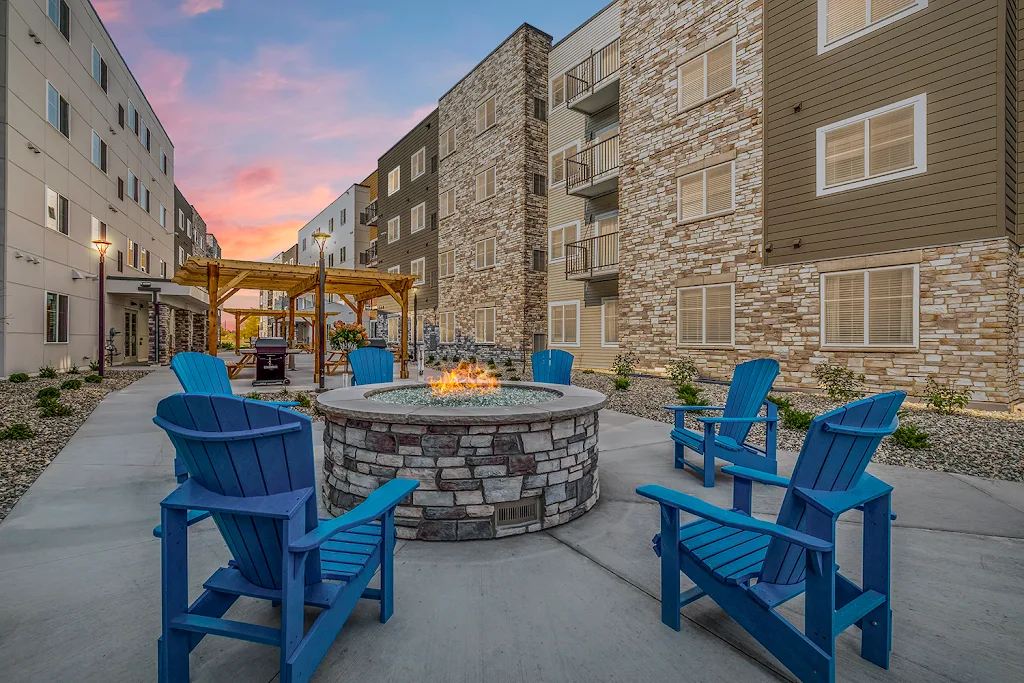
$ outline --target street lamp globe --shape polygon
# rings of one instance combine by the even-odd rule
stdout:
[[[93,240],[92,239],[92,243],[99,254],[101,258],[105,257],[106,252],[112,243],[104,238],[98,238]]]
[[[328,233],[324,232],[320,229],[311,235],[313,241],[317,244],[322,256],[326,246],[326,243],[330,236]]]

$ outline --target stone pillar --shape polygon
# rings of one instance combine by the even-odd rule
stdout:
[[[149,305],[148,325],[149,335],[148,362],[152,364],[169,364],[169,318],[172,308],[162,303]],[[160,332],[159,339],[156,338],[156,323],[158,315]],[[159,359],[156,357],[159,350]]]
[[[203,353],[207,351],[207,319],[206,314],[192,313],[192,351]]]

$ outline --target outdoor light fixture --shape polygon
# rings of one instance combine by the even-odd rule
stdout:
[[[326,321],[325,304],[325,251],[326,243],[330,236],[320,228],[310,236],[318,247],[320,253],[319,262],[318,285],[317,336],[317,381],[320,389],[325,388]]]
[[[93,240],[92,243],[99,254],[99,271],[98,284],[99,288],[98,307],[98,356],[99,374],[102,378],[105,374],[106,351],[104,342],[105,324],[105,255],[111,244],[104,236]]]

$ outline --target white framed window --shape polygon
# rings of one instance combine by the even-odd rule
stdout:
[[[476,112],[476,132],[478,135],[495,125],[496,121],[495,105],[496,103],[494,94],[477,105]]]
[[[580,229],[580,221],[573,222],[554,227],[549,229],[548,251],[550,263],[565,261],[565,245],[577,241]]]
[[[602,347],[618,347],[619,343],[618,320],[618,297],[607,297],[602,299]]]
[[[45,221],[46,227],[65,235],[69,235],[69,217],[70,203],[67,197],[66,197],[46,186],[46,198]]]
[[[453,153],[456,149],[456,126],[452,125],[440,133],[439,144],[439,155],[441,159]]]
[[[178,263],[179,267],[183,265],[186,259],[185,252],[183,247],[179,246],[178,249]]]
[[[422,285],[425,281],[425,257],[421,257],[410,262],[410,274],[414,275],[416,278],[414,282],[415,285]]]
[[[495,167],[491,166],[476,175],[476,200],[480,201],[488,199],[495,195]]]
[[[822,313],[821,320],[822,347],[848,346],[917,348],[918,340],[919,302],[919,275],[917,266],[911,265],[821,274]]]
[[[388,177],[388,196],[392,196],[400,190],[400,165],[389,172]]]
[[[682,111],[698,106],[734,88],[736,80],[735,67],[735,39],[731,39],[681,64],[677,70],[678,108]]]
[[[734,284],[711,285],[682,288],[677,289],[677,344],[681,346],[706,345],[731,346],[734,342]]]
[[[456,337],[456,314],[453,310],[440,313],[440,323],[439,327],[440,337],[440,343],[445,344],[455,343]]]
[[[397,242],[400,238],[400,216],[396,216],[388,220],[388,243],[392,243]]]
[[[185,229],[185,218],[183,210],[179,209],[178,212],[178,227],[181,231]]]
[[[551,346],[579,346],[579,301],[571,301],[553,302],[549,303],[549,330],[548,341]]]
[[[924,173],[927,169],[927,110],[926,93],[819,128],[816,133],[816,173],[817,195],[821,196]]]
[[[107,170],[107,145],[93,129],[92,134],[92,144],[91,148],[92,154],[92,163],[106,174]]]
[[[46,111],[47,121],[64,136],[69,138],[69,103],[49,81],[46,82],[47,90]]]
[[[928,0],[818,0],[818,55],[862,37],[868,33],[900,20],[911,14],[928,7]]]
[[[165,206],[161,203],[159,206],[159,218],[160,224],[162,228],[166,229],[167,225],[167,211]]]
[[[129,265],[135,269],[140,269],[140,248],[139,244],[129,239],[127,242],[129,261]]]
[[[456,191],[454,186],[440,193],[439,208],[440,218],[445,218],[454,214],[456,210]]]
[[[454,248],[440,253],[438,258],[439,262],[439,278],[445,278],[455,277],[456,272],[456,252]]]
[[[426,171],[426,165],[425,146],[411,156],[411,179],[414,180],[423,175]]]
[[[63,0],[48,0],[47,7],[47,15],[65,38],[70,42],[70,11],[68,3]]]
[[[478,270],[494,267],[495,263],[496,238],[490,237],[475,243],[475,268]]]
[[[580,148],[580,143],[576,141],[565,146],[551,153],[549,160],[549,170],[550,186],[553,187],[563,184],[566,177],[566,167],[565,160],[577,154]]]
[[[139,134],[139,115],[132,101],[129,98],[128,105],[128,123],[129,129],[137,135]]]
[[[45,343],[68,343],[69,319],[69,295],[46,291],[45,296]]]
[[[401,316],[397,315],[389,315],[387,319],[387,340],[390,342],[396,343],[400,342],[401,328]]]
[[[492,307],[486,308],[479,308],[475,310],[475,333],[476,343],[481,344],[495,344],[495,332],[496,308]]]
[[[149,212],[151,207],[150,202],[150,193],[145,184],[138,180],[139,195],[137,200],[142,208]]]
[[[724,164],[714,166],[692,173],[677,177],[677,196],[678,220],[683,221],[697,219],[720,214],[734,210],[734,176],[735,162],[731,161]]]
[[[133,171],[129,167],[128,172],[128,194],[134,201],[139,202],[138,181]]]
[[[550,84],[550,94],[549,98],[550,104],[550,108],[553,109],[557,106],[564,104],[566,99],[565,92],[565,78],[564,74],[560,74],[551,79]]]
[[[415,206],[411,210],[411,232],[415,233],[422,230],[426,227],[426,207],[425,202]]]
[[[95,44],[92,44],[92,75],[97,84],[99,84],[105,93],[108,89],[108,68],[106,63]]]
[[[167,176],[168,170],[168,158],[166,154],[162,148],[160,151],[160,167],[162,172]]]
[[[91,216],[91,240],[102,239],[106,238],[106,224],[98,219],[94,216]]]
[[[139,269],[143,271],[148,273],[150,264],[149,259],[149,252],[144,248],[140,248],[139,253]]]

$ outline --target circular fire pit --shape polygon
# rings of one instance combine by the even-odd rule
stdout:
[[[598,500],[598,412],[605,402],[604,394],[579,387],[520,382],[493,383],[489,389],[437,393],[424,383],[404,381],[334,390],[321,394],[316,401],[326,417],[323,497],[328,510],[336,516],[356,506],[377,487],[397,476],[421,482],[411,499],[396,510],[396,527],[399,538],[448,541],[497,538],[545,529],[573,520],[589,510]]]

